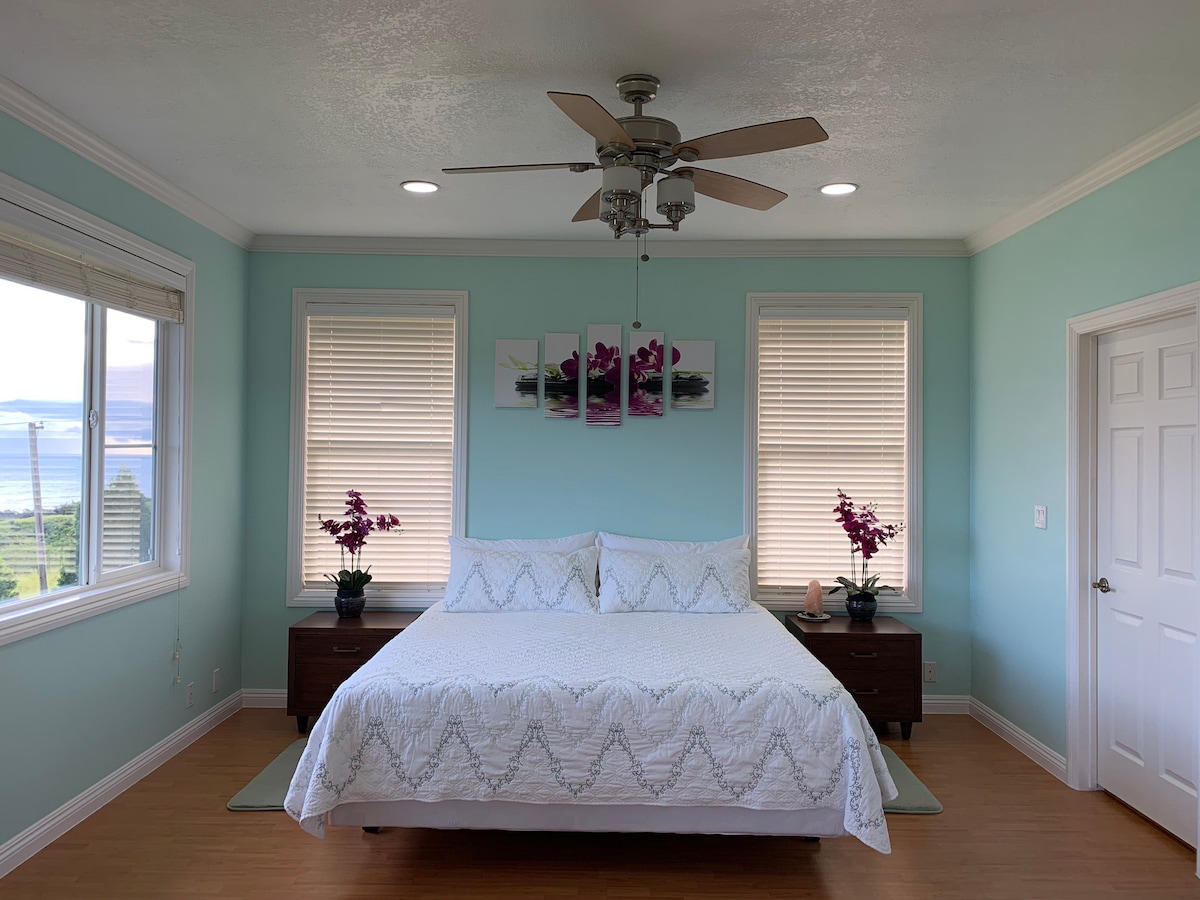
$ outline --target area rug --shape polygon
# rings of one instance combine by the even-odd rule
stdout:
[[[282,810],[286,792],[306,743],[304,738],[295,741],[228,802],[227,808],[234,811]],[[920,814],[933,814],[942,812],[943,806],[888,746],[880,744],[890,773],[899,793],[896,799],[884,804],[885,811],[891,813]]]

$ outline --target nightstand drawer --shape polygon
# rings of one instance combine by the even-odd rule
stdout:
[[[901,670],[844,670],[837,676],[856,701],[868,718],[880,717],[885,713],[891,716],[915,716],[917,712],[911,673]]]
[[[810,652],[836,673],[848,669],[890,669],[911,670],[916,652],[916,643],[911,641],[890,641],[866,640],[859,638],[845,638],[838,636],[814,639],[810,636],[805,643]]]
[[[350,634],[339,634],[331,631],[324,633],[298,634],[294,636],[296,655],[306,666],[314,664],[337,666],[344,669],[348,666],[348,673],[352,673],[383,647],[395,635],[361,630]]]

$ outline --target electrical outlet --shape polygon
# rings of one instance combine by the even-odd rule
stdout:
[[[186,689],[186,705],[188,709],[194,706],[194,682],[188,682]]]
[[[212,692],[217,694],[220,690],[221,676],[221,672],[220,668],[216,668],[213,670],[212,683]]]
[[[923,662],[923,682],[930,683],[936,682],[936,662]]]
[[[1035,505],[1034,510],[1034,527],[1043,530],[1047,529],[1047,507],[1043,505]]]

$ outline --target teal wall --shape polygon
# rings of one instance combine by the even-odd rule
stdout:
[[[194,324],[192,560],[191,587],[0,647],[0,845],[241,687],[241,555],[244,347],[247,253],[11,118],[0,114],[0,170],[194,261],[197,270]],[[195,706],[187,710],[183,686],[174,685],[173,645],[178,611],[183,642],[182,681],[196,683]],[[222,668],[222,693],[210,693],[212,668]]]
[[[297,287],[439,289],[469,291],[469,415],[467,533],[479,537],[548,536],[595,529],[686,539],[720,538],[743,532],[745,317],[747,291],[922,292],[925,306],[924,427],[924,613],[909,620],[925,634],[925,658],[939,663],[939,682],[928,687],[937,694],[969,693],[967,514],[968,456],[968,260],[960,259],[657,259],[642,265],[642,320],[646,330],[665,330],[668,339],[717,339],[716,410],[667,412],[662,419],[625,419],[620,428],[588,428],[582,420],[545,420],[541,410],[494,409],[492,400],[495,339],[540,337],[547,331],[585,332],[589,323],[627,323],[633,319],[633,259],[473,258],[255,253],[251,258],[248,327],[246,509],[277,526],[246,529],[248,568],[243,655],[246,688],[284,688],[286,681],[286,628],[312,611],[285,605],[286,534],[281,526],[287,511],[292,289]]]
[[[971,260],[971,633],[971,694],[1058,752],[1065,753],[1066,648],[1066,319],[1200,279],[1200,139],[1179,148],[979,254]],[[1042,532],[1032,527],[1034,504],[1047,504],[1049,528]]]

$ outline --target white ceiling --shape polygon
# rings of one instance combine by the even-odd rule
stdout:
[[[782,189],[792,196],[769,212],[748,211],[702,197],[680,239],[961,238],[1008,214],[1200,101],[1200,3],[1195,0],[659,0],[415,0],[4,0],[0,29],[0,73],[212,207],[257,233],[470,238],[602,239],[608,233],[600,222],[570,224],[572,213],[600,183],[598,172],[443,176],[440,167],[591,159],[593,142],[545,97],[545,90],[590,93],[617,116],[632,110],[617,99],[613,81],[624,73],[650,71],[664,83],[645,113],[673,119],[686,137],[777,119],[813,114],[832,137],[811,147],[701,164]],[[860,182],[864,189],[849,199],[824,199],[815,189],[835,179]],[[408,178],[437,179],[444,187],[436,196],[416,198],[398,188]]]

